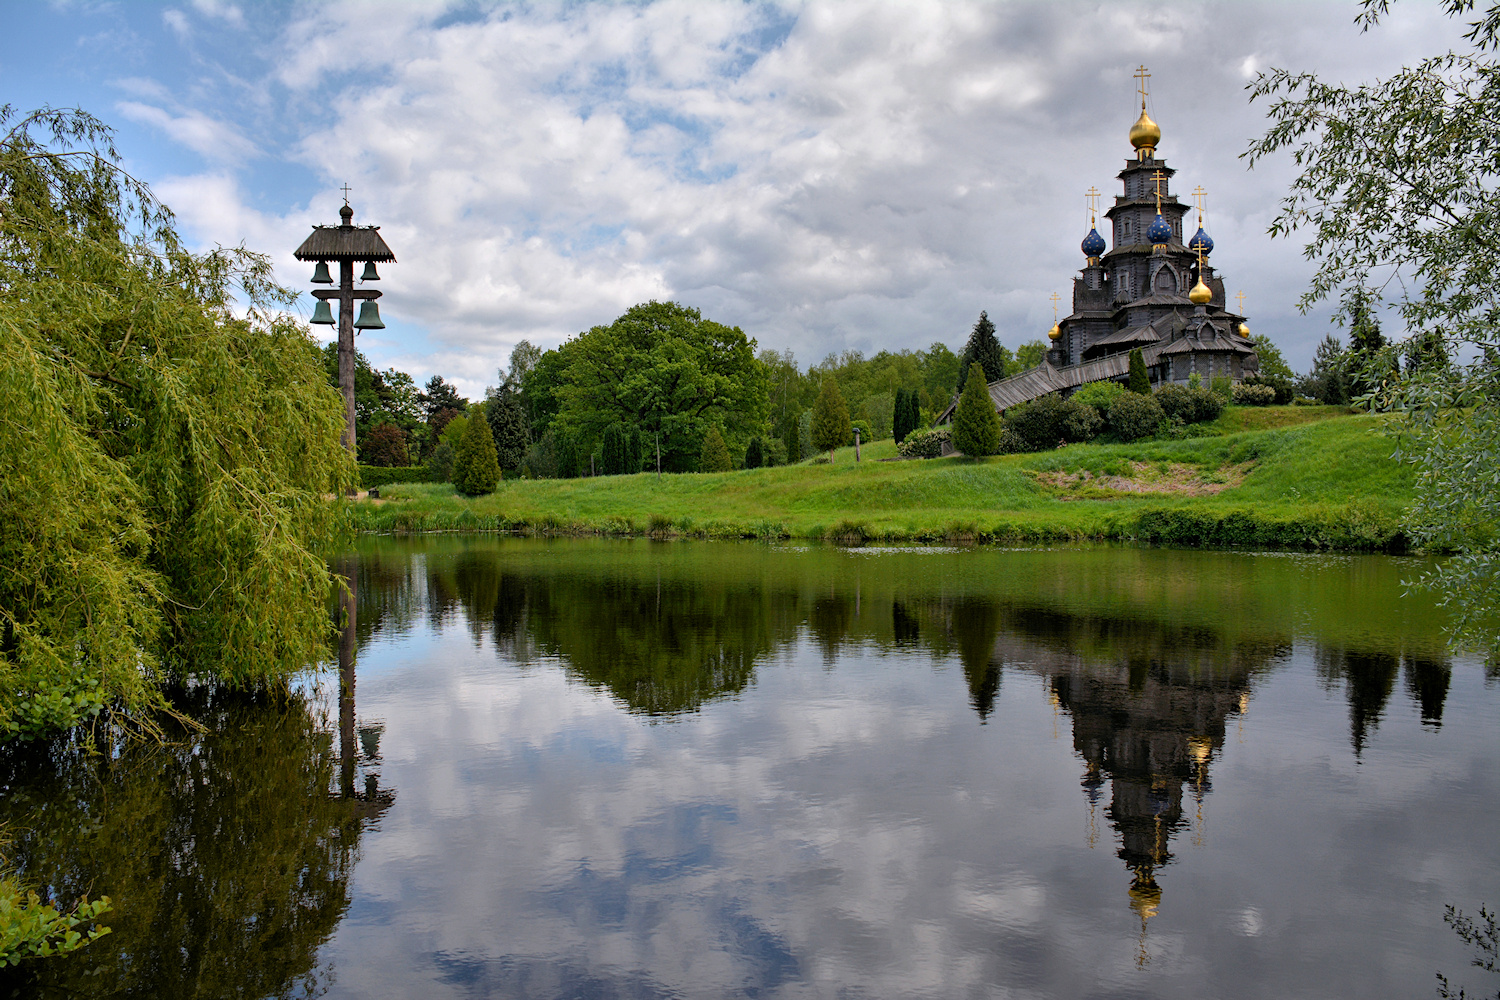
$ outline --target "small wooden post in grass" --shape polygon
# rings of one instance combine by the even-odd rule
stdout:
[[[854,435],[855,457],[857,464],[860,460],[860,429],[856,426],[854,429]]]

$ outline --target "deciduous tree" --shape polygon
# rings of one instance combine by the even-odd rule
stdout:
[[[46,110],[19,117],[7,106],[0,112],[0,275],[0,604],[0,737],[38,735],[116,710],[149,726],[145,711],[163,703],[155,682],[188,676],[248,688],[289,674],[322,657],[329,626],[325,603],[332,581],[320,549],[344,536],[347,512],[324,497],[350,493],[357,480],[353,461],[339,445],[344,420],[341,397],[325,382],[317,343],[284,313],[293,296],[271,284],[269,259],[240,249],[195,256],[181,247],[170,213],[120,168],[109,128],[82,112]],[[247,310],[238,315],[229,307],[234,286],[244,293]]]
[[[1493,648],[1500,598],[1500,484],[1500,290],[1500,161],[1494,156],[1496,123],[1500,118],[1500,3],[1480,6],[1460,49],[1432,55],[1383,79],[1353,86],[1327,82],[1310,73],[1273,69],[1252,82],[1252,99],[1268,101],[1269,129],[1244,154],[1252,161],[1289,151],[1300,169],[1270,229],[1277,236],[1306,233],[1305,254],[1319,265],[1301,303],[1305,309],[1328,297],[1347,301],[1369,288],[1386,289],[1412,337],[1436,332],[1465,349],[1467,361],[1394,375],[1390,357],[1376,357],[1368,369],[1366,405],[1403,410],[1409,415],[1399,453],[1419,466],[1417,497],[1406,524],[1417,542],[1458,552],[1428,577],[1459,611],[1459,633]],[[1359,20],[1372,31],[1389,7],[1387,0],[1366,0]],[[1475,10],[1474,0],[1441,0],[1446,13],[1457,19]],[[1405,345],[1384,347],[1393,356]]]

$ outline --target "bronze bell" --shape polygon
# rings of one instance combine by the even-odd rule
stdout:
[[[374,261],[366,261],[364,270],[360,280],[363,281],[372,281],[379,280],[379,278]]]
[[[328,300],[320,299],[317,303],[313,314],[310,321],[313,324],[333,325],[335,322]]]
[[[328,265],[326,261],[318,261],[315,268],[315,272],[311,280],[312,283],[323,284],[333,284],[335,280],[331,277]]]
[[[377,303],[372,300],[366,300],[362,303],[359,316],[354,325],[359,329],[384,329],[385,325],[379,315]]]

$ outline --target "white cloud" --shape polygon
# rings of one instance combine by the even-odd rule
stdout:
[[[158,106],[134,101],[121,101],[115,106],[124,116],[134,121],[153,126],[164,133],[173,141],[212,161],[242,163],[257,156],[258,151],[253,143],[238,132],[234,126],[197,111],[176,115]]]
[[[1242,90],[1250,66],[1312,67],[1340,79],[1369,76],[1451,43],[1452,27],[1431,11],[1402,11],[1399,30],[1360,35],[1345,7],[1308,7],[1290,27],[1277,6],[1223,5],[1068,7],[974,3],[808,4],[794,10],[671,1],[647,6],[509,7],[452,19],[436,7],[328,5],[285,26],[262,85],[286,90],[298,135],[287,154],[327,179],[325,192],[282,198],[287,230],[333,221],[337,185],[349,181],[360,220],[378,222],[401,263],[387,269],[386,314],[425,329],[433,358],[460,359],[484,380],[521,336],[549,346],[648,297],[677,297],[777,348],[792,346],[804,364],[831,350],[922,347],[938,339],[957,345],[980,310],[987,308],[1010,344],[1037,337],[1051,322],[1048,295],[1069,292],[1085,227],[1082,192],[1093,184],[1110,196],[1127,152],[1135,64],[1152,64],[1153,106],[1180,192],[1207,187],[1216,263],[1233,289],[1245,288],[1253,325],[1304,364],[1324,328],[1294,310],[1310,269],[1295,242],[1271,241],[1264,232],[1291,175],[1289,164],[1267,163],[1248,173],[1238,155],[1265,124]],[[130,110],[195,148],[249,150],[220,143],[207,114],[174,118],[147,104]],[[223,243],[240,239],[183,210],[198,235]]]

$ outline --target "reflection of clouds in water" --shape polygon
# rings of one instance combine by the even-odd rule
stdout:
[[[759,602],[764,616],[714,633],[754,668],[721,687],[682,687],[675,660],[657,675],[614,669],[576,628],[537,632],[563,653],[516,666],[514,632],[474,628],[473,613],[510,623],[515,585],[471,571],[446,615],[429,617],[411,632],[431,657],[391,669],[403,647],[369,645],[361,710],[386,718],[386,780],[403,790],[399,806],[366,843],[356,906],[330,952],[346,995],[387,994],[393,982],[433,995],[646,996],[669,995],[1112,995],[1149,988],[1154,995],[1199,995],[1205,982],[1263,981],[1304,987],[1321,975],[1280,908],[1291,898],[1324,917],[1370,890],[1351,865],[1299,874],[1282,864],[1304,842],[1354,844],[1371,837],[1326,828],[1369,823],[1352,813],[1325,814],[1329,767],[1337,794],[1370,794],[1371,777],[1394,769],[1384,807],[1431,794],[1430,771],[1393,749],[1394,721],[1354,776],[1338,706],[1318,696],[1309,649],[1121,616],[1017,612],[970,597],[875,597],[873,563],[866,562],[862,586],[749,591],[705,585],[679,621]],[[1139,969],[1139,916],[1128,908],[1126,853],[1137,863],[1164,864],[1181,797],[1202,787],[1215,822],[1214,857],[1177,835],[1149,930],[1150,966]],[[1089,851],[1076,739],[1102,753],[1101,850]],[[528,608],[565,607],[588,587],[537,573],[528,585]],[[654,634],[656,581],[610,593],[651,599],[631,627],[648,641]],[[1007,674],[981,730],[973,696],[990,669]],[[1223,745],[1223,721],[1240,710],[1254,678],[1256,716]],[[642,697],[639,682],[657,676],[689,693],[683,702]],[[1346,954],[1380,921],[1333,928]],[[1258,937],[1270,938],[1290,959],[1268,970]],[[1422,870],[1394,851],[1379,869]],[[1257,663],[1295,668],[1274,685]],[[661,704],[697,707],[677,714],[637,715]],[[1467,770],[1473,762],[1458,754],[1436,773]],[[1276,768],[1246,766],[1270,751]],[[595,656],[587,670],[568,656]]]
[[[979,816],[992,806],[968,802],[964,766],[949,766],[951,780],[912,797],[891,796],[889,786],[915,768],[941,773],[942,737],[954,723],[972,724],[964,702],[907,683],[905,662],[867,678],[871,685],[905,692],[903,697],[854,699],[828,682],[815,647],[804,644],[764,678],[780,695],[694,716],[670,727],[643,725],[601,693],[585,696],[557,670],[512,671],[484,662],[422,670],[395,691],[363,692],[389,720],[386,758],[404,797],[358,869],[363,891],[407,906],[381,931],[365,926],[340,949],[341,989],[379,988],[381,964],[398,959],[408,947],[378,941],[384,933],[415,934],[449,990],[512,989],[526,962],[538,967],[524,975],[589,992],[596,979],[625,995],[654,995],[665,988],[693,995],[732,994],[752,987],[775,994],[861,985],[879,995],[964,992],[996,979],[995,961],[953,926],[980,917],[998,933],[1022,932],[1041,916],[1040,888],[1002,878],[973,862],[955,864],[954,831],[930,819],[957,806]],[[464,749],[452,756],[431,752],[433,739]]]
[[[1252,937],[1259,936],[1263,929],[1263,921],[1260,913],[1255,907],[1247,907],[1239,913],[1234,923],[1236,931],[1245,936]]]

